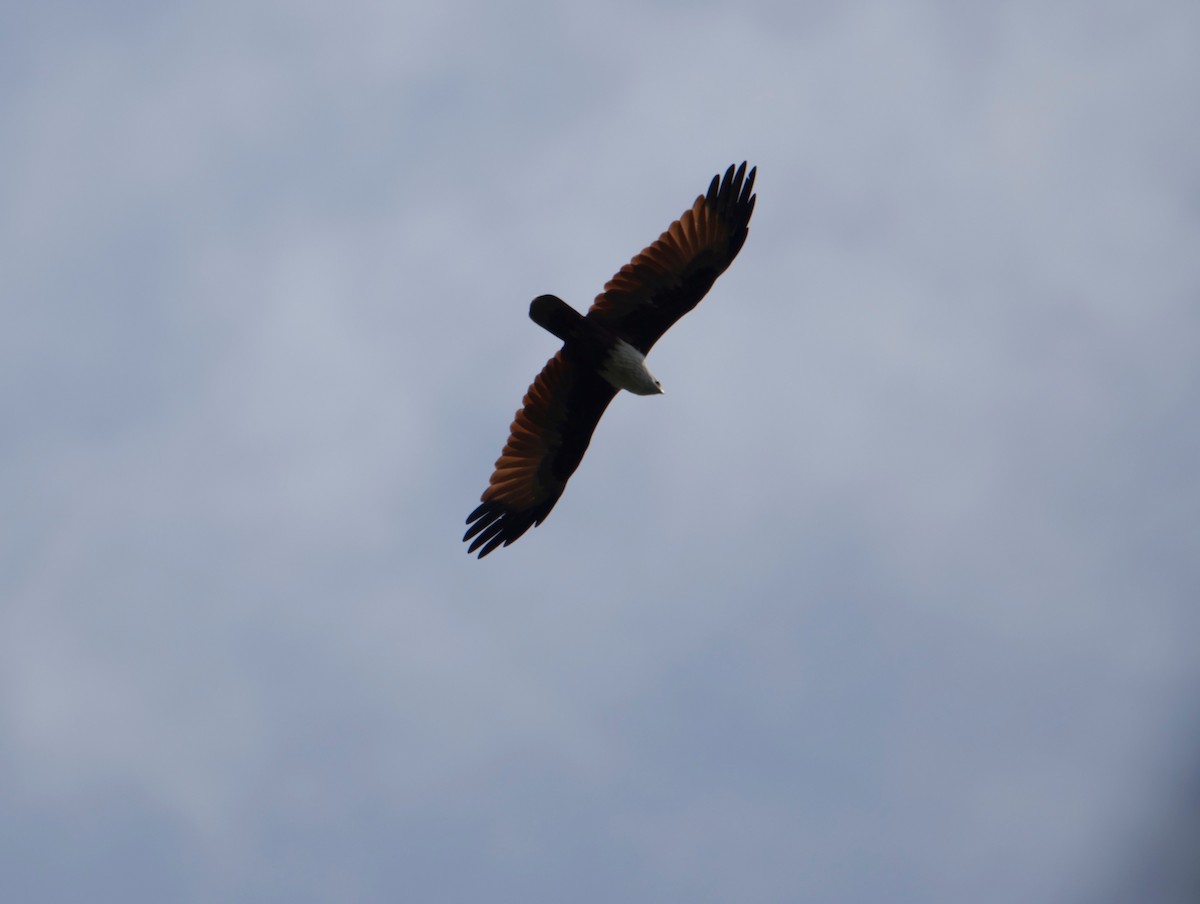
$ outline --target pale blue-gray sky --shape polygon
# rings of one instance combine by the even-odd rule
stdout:
[[[268,901],[1049,902],[1192,900],[1200,755],[1200,565],[1200,116],[1200,9],[1192,2],[844,3],[211,3],[11,4],[0,13],[0,416],[0,898],[24,902]],[[608,276],[688,206],[714,173],[743,158],[759,165],[758,207],[744,252],[705,302],[657,346],[650,362],[667,395],[616,399],[569,490],[545,525],[479,563],[458,542],[522,394],[556,343],[526,319],[529,298],[551,291],[584,308]]]

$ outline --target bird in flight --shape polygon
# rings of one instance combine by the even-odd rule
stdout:
[[[464,542],[472,541],[467,551],[483,557],[501,545],[508,546],[549,515],[581,461],[603,412],[620,388],[639,395],[661,394],[662,386],[646,366],[645,357],[657,340],[678,320],[696,306],[737,255],[746,238],[756,198],[752,192],[756,171],[744,163],[712,178],[709,188],[655,241],[610,279],[585,316],[554,295],[540,295],[530,304],[530,319],[564,342],[531,385],[510,428],[510,434],[478,507],[468,516]]]

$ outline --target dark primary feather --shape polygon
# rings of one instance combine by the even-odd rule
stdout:
[[[532,383],[511,426],[510,434],[478,507],[468,517],[464,541],[471,541],[468,551],[484,556],[502,545],[507,546],[547,517],[582,459],[598,422],[617,390],[597,373],[598,361],[585,340],[569,339]],[[677,320],[697,305],[744,245],[756,197],[752,193],[756,170],[743,164],[713,178],[707,191],[655,241],[612,277],[585,316],[588,321],[626,340],[645,354]],[[578,314],[555,310],[563,302],[544,296],[531,305],[531,317],[553,332],[576,335],[568,315],[584,321]]]

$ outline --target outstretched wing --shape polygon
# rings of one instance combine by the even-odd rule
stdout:
[[[464,542],[474,538],[468,550],[472,553],[481,546],[480,559],[501,545],[508,546],[549,514],[584,455],[596,426],[616,390],[590,368],[581,368],[561,349],[547,364],[528,390],[510,429],[510,434],[478,507],[468,517]]]
[[[745,161],[735,171],[732,164],[722,177],[714,176],[706,193],[653,243],[624,266],[606,285],[586,315],[617,333],[644,354],[679,319],[698,304],[721,273],[730,265],[745,241],[756,197],[752,192],[756,167],[747,174]]]

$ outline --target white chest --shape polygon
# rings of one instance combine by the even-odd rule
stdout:
[[[644,355],[638,350],[622,340],[618,340],[601,365],[600,372],[604,379],[618,389],[624,389],[637,395],[651,395],[663,393],[661,385],[646,365]]]

